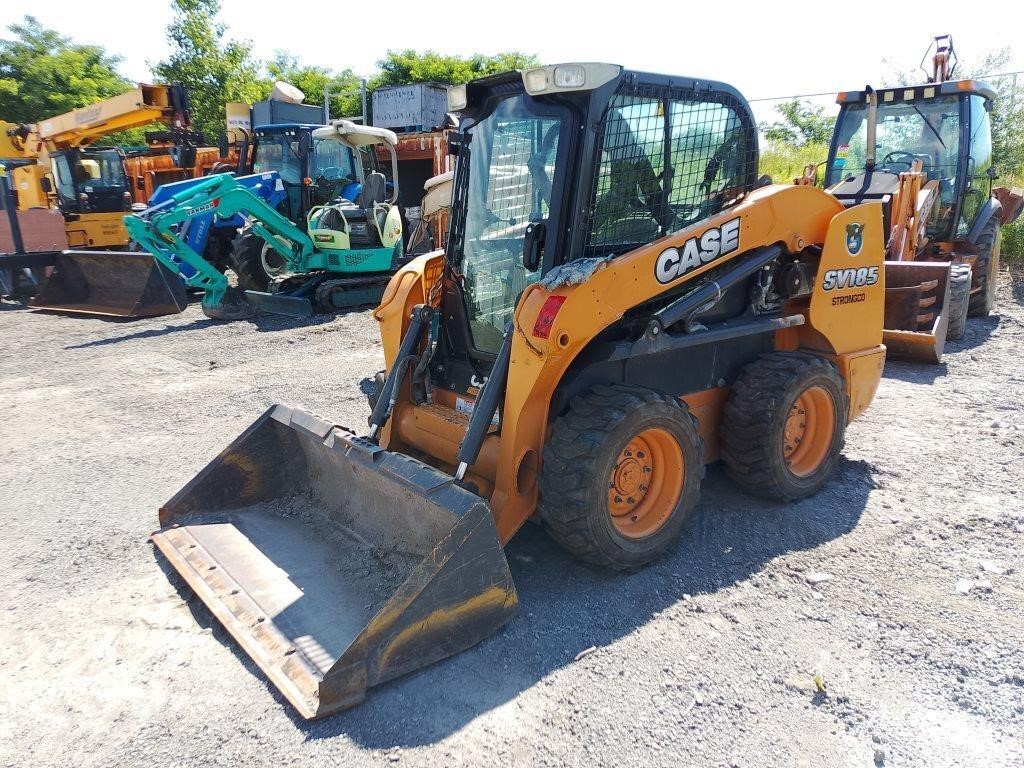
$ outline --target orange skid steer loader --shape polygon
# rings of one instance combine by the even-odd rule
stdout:
[[[457,157],[447,249],[420,256],[394,275],[374,316],[379,322],[388,372],[379,375],[366,437],[288,405],[273,406],[162,508],[154,543],[294,707],[307,719],[355,706],[371,687],[466,649],[513,618],[518,598],[502,548],[529,518],[539,519],[566,549],[589,563],[620,570],[643,567],[677,542],[698,499],[705,464],[720,459],[739,486],[768,498],[794,500],[813,494],[827,482],[838,460],[847,423],[869,407],[883,369],[884,249],[880,203],[846,207],[828,192],[806,186],[767,186],[758,179],[757,131],[749,106],[737,91],[724,84],[629,71],[613,64],[561,64],[492,76],[450,90],[450,108],[463,116],[451,147]]]

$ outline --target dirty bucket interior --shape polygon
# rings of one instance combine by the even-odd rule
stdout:
[[[943,354],[948,324],[948,307],[950,299],[950,262],[915,262],[885,262],[885,313],[883,339],[889,357],[921,362],[940,363]]]
[[[123,317],[147,317],[181,313],[187,305],[187,295],[181,279],[155,259],[151,254],[114,251],[65,251],[58,256],[52,272],[40,287],[31,304],[34,308],[63,312]]]
[[[463,650],[492,633],[514,613],[517,598],[488,506],[481,499],[449,483],[443,474],[406,457],[384,451],[309,415],[279,406],[260,419],[160,511],[163,529],[152,536],[155,544],[289,701],[308,719],[349,707],[364,699],[366,688]]]

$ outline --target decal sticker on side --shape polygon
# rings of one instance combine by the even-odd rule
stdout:
[[[666,284],[680,278],[688,272],[723,256],[738,250],[741,218],[737,217],[717,227],[713,227],[700,235],[689,238],[681,246],[667,248],[659,254],[655,266],[655,275],[659,283]]]
[[[826,291],[839,290],[850,288],[872,286],[878,282],[879,266],[828,270],[823,274],[822,289]]]
[[[845,240],[848,253],[851,256],[857,256],[860,252],[863,246],[863,235],[864,223],[849,223],[846,228],[846,236]]]

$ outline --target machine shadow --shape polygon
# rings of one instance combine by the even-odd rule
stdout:
[[[1003,318],[998,314],[991,314],[985,317],[969,318],[964,335],[961,339],[947,341],[944,352],[944,356],[967,352],[985,343],[999,327]],[[887,360],[884,371],[884,377],[917,384],[932,384],[938,379],[948,374],[947,362],[936,364]]]
[[[760,571],[768,561],[789,552],[812,549],[847,533],[858,524],[873,485],[871,464],[842,459],[830,484],[816,496],[794,504],[779,504],[753,498],[738,491],[719,466],[710,468],[701,501],[681,542],[663,560],[633,574],[613,574],[583,566],[553,543],[540,526],[525,525],[506,550],[521,602],[521,612],[501,631],[471,650],[367,692],[367,700],[353,709],[319,721],[305,722],[266,684],[307,739],[329,739],[344,734],[360,745],[369,748],[414,747],[438,742],[482,714],[508,702],[559,669],[573,663],[577,653],[593,645],[601,647],[627,636],[686,595],[712,593],[737,583]],[[261,674],[222,630],[215,635],[231,645],[248,670]],[[212,619],[197,599],[194,608],[206,615],[204,626]]]
[[[153,328],[113,337],[103,338],[68,346],[64,349],[80,349],[105,346],[135,340],[159,337],[171,334],[201,331],[214,326],[224,325],[226,321],[202,317],[181,325],[167,325],[160,328]],[[301,327],[312,327],[327,324],[339,315],[318,314],[307,318],[294,318],[277,315],[261,315],[250,319],[230,322],[237,323],[246,323],[252,326],[259,332],[274,332]],[[135,321],[129,318],[101,318],[103,322],[125,323]]]

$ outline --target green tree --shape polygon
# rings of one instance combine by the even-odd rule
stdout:
[[[19,23],[11,23],[7,29],[14,39],[0,39],[0,118],[12,122],[33,122],[117,95],[131,88],[132,84],[116,71],[121,57],[108,55],[100,46],[77,44],[53,30],[45,28],[33,16],[27,16]]]
[[[775,109],[784,117],[782,121],[769,124],[762,123],[759,128],[767,140],[800,146],[807,144],[828,144],[834,128],[835,117],[826,115],[823,107],[814,105],[807,101],[794,100],[777,105]]]
[[[171,50],[167,59],[152,66],[154,74],[162,82],[180,81],[190,94],[194,128],[204,133],[208,142],[215,143],[225,128],[224,104],[232,101],[253,102],[266,94],[266,86],[259,63],[252,55],[250,43],[226,39],[226,26],[217,20],[221,7],[219,0],[172,0],[175,10],[174,17],[166,30]]]
[[[265,83],[264,98],[269,95],[274,81],[281,80],[299,88],[305,95],[305,103],[322,104],[325,90],[329,84],[333,92],[345,93],[345,95],[333,95],[331,101],[331,118],[360,115],[362,107],[359,94],[360,78],[349,68],[336,73],[330,69],[302,64],[297,57],[283,51],[278,51],[273,59],[266,64],[266,69],[270,79]]]
[[[512,51],[500,53],[492,56],[477,54],[467,57],[441,54],[432,50],[420,51],[406,49],[399,51],[389,51],[383,59],[376,62],[380,71],[370,81],[369,87],[373,89],[383,86],[422,82],[434,82],[446,84],[460,84],[476,78],[500,72],[525,68],[538,65],[539,61],[535,55]]]

